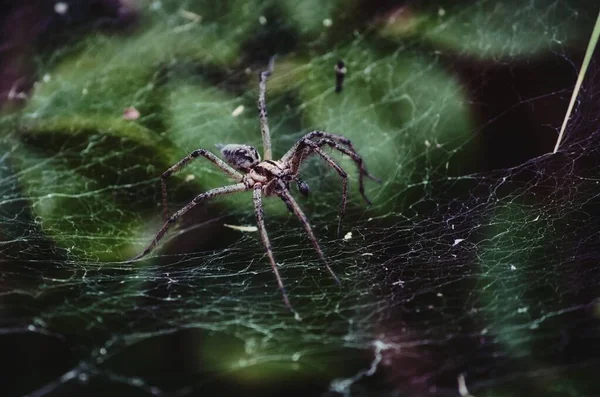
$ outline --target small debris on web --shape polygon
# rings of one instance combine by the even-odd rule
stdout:
[[[332,20],[329,18],[325,18],[327,19],[324,19],[322,23],[323,23],[323,26],[327,27],[331,27],[332,25]]]
[[[261,25],[266,25],[267,21],[267,18],[263,16],[260,16],[258,20]]]
[[[474,396],[470,394],[466,386],[464,374],[460,374],[457,379],[458,381],[458,390],[461,397],[474,397]]]
[[[258,230],[256,226],[244,226],[236,225],[224,224],[225,227],[229,227],[229,228],[243,232],[255,232]]]
[[[244,106],[242,105],[240,105],[234,109],[232,113],[233,118],[234,117],[238,117],[237,116],[241,115],[244,110]]]
[[[172,30],[176,33],[186,31],[190,29],[194,26],[201,22],[202,18],[201,15],[197,14],[193,12],[181,9],[178,13],[181,17],[191,22],[176,27]]]
[[[195,179],[195,175],[191,174],[187,174],[185,178],[185,182],[189,182]]]
[[[336,86],[335,91],[336,93],[340,93],[343,89],[343,85],[346,73],[347,73],[347,68],[346,70],[345,64],[343,60],[338,60],[334,68],[336,79]]]
[[[343,238],[344,241],[348,241],[349,240],[352,238],[352,232],[348,232]]]
[[[199,14],[189,11],[182,9],[177,13],[183,18],[189,20],[193,22],[200,22],[202,18]]]
[[[136,108],[132,107],[128,107],[124,109],[123,115],[123,119],[126,120],[131,121],[139,119],[140,115],[140,113]]]
[[[8,101],[9,100],[18,99],[27,99],[28,97],[27,93],[25,92],[18,91],[16,88],[16,84],[13,84],[7,96]]]

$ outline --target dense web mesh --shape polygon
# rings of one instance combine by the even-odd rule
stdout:
[[[0,258],[0,341],[4,351],[19,357],[5,376],[11,395],[53,396],[77,394],[186,395],[237,390],[295,390],[328,395],[594,395],[600,388],[593,374],[598,367],[599,198],[598,65],[593,60],[559,151],[551,155],[598,7],[564,0],[497,3],[483,0],[467,7],[388,7],[382,12],[365,11],[370,22],[347,34],[335,33],[337,20],[350,24],[363,5],[326,1],[326,6],[240,2],[207,9],[200,1],[142,3],[139,30],[121,37],[98,33],[39,58],[39,79],[20,109],[4,112],[0,164]],[[258,85],[256,74],[274,51],[280,53],[266,94],[275,156],[280,156],[305,133],[316,128],[347,135],[382,184],[366,182],[371,207],[360,200],[354,163],[332,152],[351,176],[350,201],[341,239],[335,235],[341,187],[338,175],[314,157],[301,170],[312,191],[306,200],[295,192],[342,284],[338,287],[327,274],[297,220],[275,199],[265,200],[267,230],[296,316],[285,308],[257,233],[226,227],[255,225],[250,192],[211,202],[192,211],[147,260],[125,263],[143,248],[161,226],[159,173],[197,147],[215,150],[215,143],[262,144],[255,106]],[[176,210],[202,191],[232,182],[205,160],[197,160],[169,182],[170,210]],[[335,93],[333,66],[340,57],[349,68],[342,93]],[[126,106],[141,112],[138,120],[123,120]]]

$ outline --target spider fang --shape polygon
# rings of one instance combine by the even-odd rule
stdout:
[[[305,182],[299,179],[297,179],[297,183],[298,189],[300,192],[304,197],[308,197],[310,190],[309,185]]]

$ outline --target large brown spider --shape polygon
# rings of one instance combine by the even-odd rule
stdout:
[[[340,237],[342,220],[346,210],[347,192],[347,174],[330,156],[321,149],[325,144],[349,156],[357,164],[359,171],[359,190],[364,200],[369,204],[371,203],[364,193],[363,176],[381,182],[368,173],[361,158],[357,153],[350,140],[342,136],[318,130],[310,132],[304,136],[278,161],[272,159],[271,146],[265,99],[266,81],[273,71],[274,58],[271,58],[268,69],[259,74],[259,90],[258,106],[265,158],[262,162],[258,151],[252,146],[241,144],[233,144],[223,145],[219,148],[226,163],[210,152],[204,149],[197,149],[167,170],[161,175],[162,193],[165,223],[145,250],[131,260],[136,260],[148,254],[160,241],[172,224],[199,203],[212,197],[252,190],[258,229],[284,301],[288,309],[292,309],[275,261],[265,226],[262,202],[262,196],[277,196],[282,199],[290,211],[298,217],[325,267],[338,284],[339,280],[329,265],[305,215],[289,191],[291,181],[295,181],[301,194],[308,196],[309,186],[298,177],[299,166],[309,155],[316,153],[338,172],[342,180],[342,195],[337,232]],[[238,183],[212,189],[197,196],[189,203],[168,218],[166,179],[200,155],[209,160]]]

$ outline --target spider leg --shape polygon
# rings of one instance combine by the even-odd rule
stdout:
[[[263,142],[263,147],[264,151],[263,160],[272,160],[272,154],[270,134],[267,115],[265,94],[266,96],[266,81],[273,71],[275,58],[274,56],[270,58],[267,70],[260,72],[259,77],[259,90],[258,107],[261,130]]]
[[[136,260],[143,257],[153,250],[154,248],[163,237],[167,231],[179,218],[198,204],[207,199],[214,197],[249,190],[245,183],[240,183],[232,185],[212,189],[197,196],[189,203],[169,217],[152,241],[144,250],[144,251],[133,258],[129,262]]]
[[[321,156],[330,166],[336,170],[342,179],[342,197],[340,206],[340,210],[338,218],[338,226],[337,233],[338,237],[341,237],[341,230],[343,218],[345,214],[346,210],[347,196],[347,174],[328,154],[324,152],[319,148],[317,143],[310,141],[306,141],[307,145],[315,152]]]
[[[315,138],[322,138],[315,142],[320,143],[323,139],[327,139],[345,146],[353,153],[360,158],[351,141],[347,138],[341,135],[335,134],[320,130],[315,130],[308,133],[301,138],[280,160],[284,162],[291,161],[294,157],[298,157],[298,153],[301,153],[302,151],[307,145],[305,144],[306,140],[311,141]],[[368,173],[366,167],[360,159],[361,174],[378,183],[382,183],[380,179]],[[318,145],[322,147],[322,144]]]
[[[256,219],[262,242],[265,248],[268,258],[277,281],[278,286],[282,294],[285,305],[292,311],[293,311],[292,307],[290,303],[281,278],[279,274],[266,229],[264,219],[264,215],[262,203],[262,185],[258,183],[254,185],[253,196],[253,200],[255,208]]]
[[[364,176],[365,176],[381,184],[381,180],[369,174],[364,167],[364,163],[360,155],[359,155],[354,151],[342,146],[336,142],[333,141],[327,138],[323,138],[315,143],[320,147],[321,146],[327,145],[335,149],[348,156],[356,163],[359,170],[359,191],[365,202],[369,205],[373,204],[368,198],[365,193],[364,188]]]
[[[327,270],[334,279],[337,284],[340,284],[340,281],[329,265],[329,264],[317,240],[307,219],[305,215],[298,204],[293,198],[287,189],[282,189],[280,193],[278,193],[279,197],[285,202],[288,207],[292,208],[294,213],[298,218],[302,224],[314,248],[317,252],[320,258],[324,264]]]
[[[243,175],[224,162],[211,152],[204,149],[197,149],[169,168],[161,176],[161,189],[162,193],[163,215],[165,221],[168,217],[167,196],[167,188],[166,181],[169,176],[180,170],[191,161],[200,156],[206,158],[235,180],[240,182],[243,178]]]
[[[312,140],[315,138],[327,138],[347,146],[354,152],[356,153],[356,151],[349,139],[341,135],[335,134],[320,130],[315,130],[306,134],[282,157],[281,161],[289,161],[297,153],[300,147],[305,147],[304,142],[306,140]]]
[[[281,162],[290,162],[293,173],[297,173],[301,163],[314,151],[314,147],[320,147],[327,145],[349,156],[356,163],[359,170],[359,191],[366,203],[370,205],[371,203],[364,191],[364,178],[365,176],[381,184],[381,180],[369,174],[360,155],[356,152],[349,139],[342,136],[320,131],[313,131],[299,141],[282,157]],[[323,137],[317,141],[309,140],[316,137]],[[341,145],[344,143],[347,147]]]

